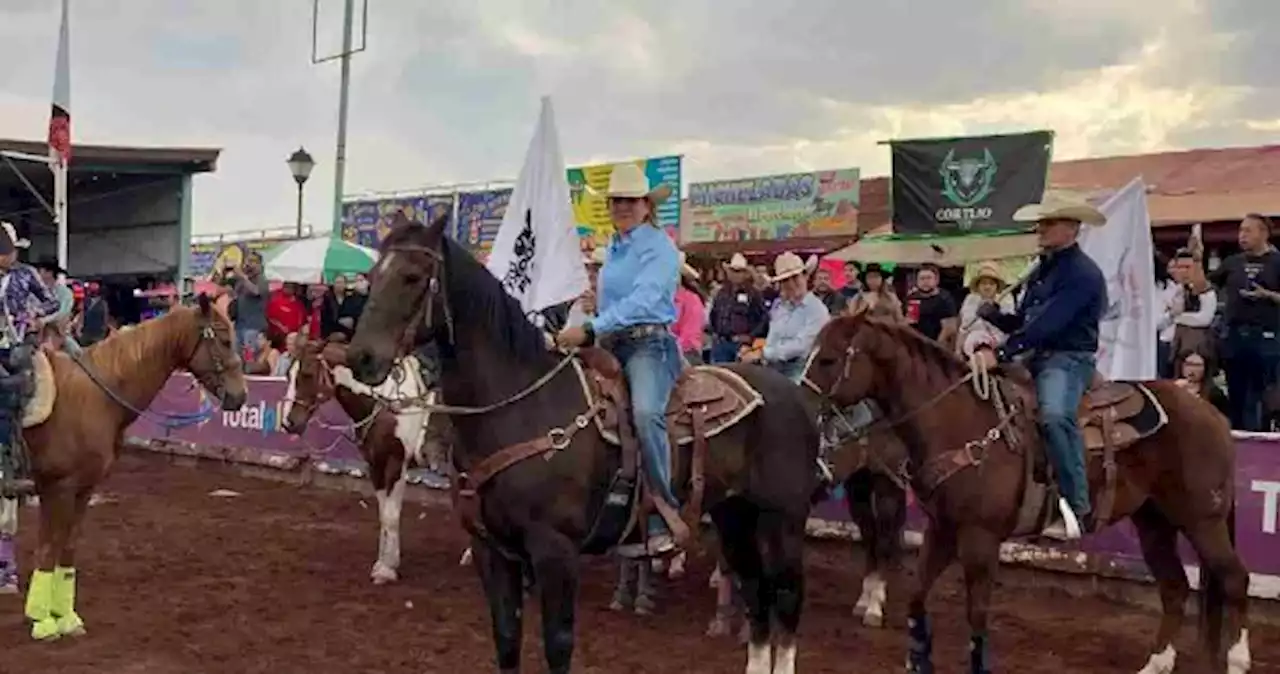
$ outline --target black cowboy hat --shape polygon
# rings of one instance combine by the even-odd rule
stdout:
[[[56,275],[60,274],[65,275],[67,274],[66,270],[61,267],[55,259],[43,259],[34,263],[32,266],[39,270],[46,270]]]

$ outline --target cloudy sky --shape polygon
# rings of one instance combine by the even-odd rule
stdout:
[[[876,140],[1048,128],[1057,130],[1055,157],[1066,158],[1192,147],[1261,144],[1280,138],[1280,73],[1264,30],[1280,24],[1280,3],[1269,0],[902,0],[897,2],[714,0],[433,0],[373,0],[370,10],[367,51],[354,58],[346,192],[384,191],[515,177],[543,94],[554,99],[565,157],[572,164],[678,152],[685,156],[686,181],[858,165],[867,176],[887,173],[888,153]],[[292,224],[295,193],[284,159],[301,144],[319,160],[308,189],[307,218],[325,225],[330,214],[338,86],[338,64],[311,65],[311,0],[72,0],[72,105],[75,142],[222,147],[218,174],[198,179],[195,210],[198,234]],[[47,122],[57,24],[57,0],[4,0],[0,7],[0,39],[7,67],[0,68],[0,137],[42,138]],[[336,50],[342,0],[319,0],[321,52]]]

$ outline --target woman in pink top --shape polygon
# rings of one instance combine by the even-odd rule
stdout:
[[[704,332],[707,322],[707,314],[704,300],[695,283],[701,275],[685,261],[685,254],[681,252],[681,279],[675,295],[677,318],[672,326],[672,330],[677,340],[679,347],[689,364],[694,365],[703,364],[702,353],[704,341]]]

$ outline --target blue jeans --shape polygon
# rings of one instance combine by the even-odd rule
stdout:
[[[681,370],[681,354],[674,336],[667,334],[658,334],[636,339],[621,339],[612,351],[623,365],[628,381],[634,422],[642,453],[642,462],[658,498],[664,498],[671,506],[679,507],[671,486],[671,446],[667,431],[666,410],[669,399]]]
[[[247,347],[256,354],[258,347],[257,340],[262,331],[252,328],[244,328],[237,326],[235,329],[238,348],[242,351]]]
[[[1062,494],[1077,516],[1083,517],[1092,511],[1085,462],[1083,438],[1077,424],[1078,408],[1095,372],[1096,358],[1092,352],[1054,352],[1036,356],[1029,364],[1035,379],[1039,408],[1041,433]]]
[[[1228,386],[1228,405],[1233,429],[1256,432],[1265,430],[1263,412],[1264,395],[1269,387],[1275,384],[1280,364],[1280,347],[1276,333],[1249,326],[1231,326],[1228,330],[1223,357],[1223,364]]]
[[[716,337],[715,341],[711,345],[711,365],[717,365],[724,363],[734,363],[738,362],[738,350],[741,346],[736,342],[731,341],[721,337]]]
[[[768,366],[786,376],[799,386],[804,374],[806,362],[806,358],[801,358],[783,362],[774,362],[768,363]]]

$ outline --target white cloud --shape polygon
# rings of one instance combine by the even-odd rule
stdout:
[[[1278,78],[1257,60],[1257,30],[1275,10],[1258,3],[1163,0],[1106,1],[988,0],[979,4],[928,0],[900,5],[813,0],[802,9],[770,3],[689,0],[675,8],[628,0],[605,4],[578,0],[479,0],[447,3],[371,2],[368,50],[354,58],[346,189],[351,193],[513,177],[535,120],[539,95],[553,94],[566,157],[573,163],[677,152],[686,156],[686,181],[854,165],[870,176],[888,171],[888,152],[877,140],[1045,128],[1057,130],[1055,155],[1060,158],[1169,149],[1189,142],[1219,144],[1274,134]],[[218,174],[197,181],[196,226],[202,232],[289,225],[293,220],[294,188],[284,159],[301,144],[319,160],[307,189],[307,219],[326,225],[331,207],[338,63],[312,66],[309,1],[188,3],[133,0],[124,4],[79,3],[72,9],[74,139],[85,143],[203,145],[225,148]],[[55,3],[9,0],[0,35],[9,52],[27,55],[22,68],[0,69],[0,128],[6,136],[42,138],[47,118],[57,20]],[[336,0],[322,0],[321,52],[333,50]]]

